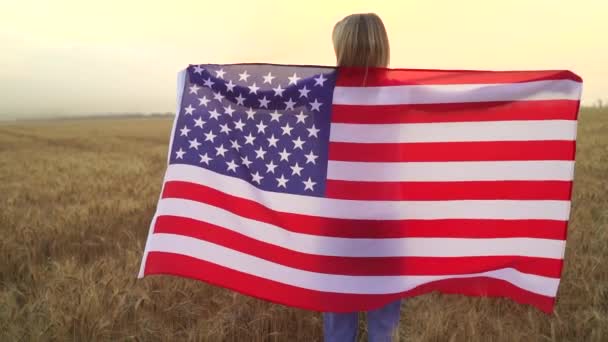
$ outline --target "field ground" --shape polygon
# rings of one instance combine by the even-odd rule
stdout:
[[[321,314],[271,304],[191,280],[165,276],[154,276],[141,280],[136,279],[149,224],[157,200],[165,165],[171,120],[165,118],[131,119],[66,120],[0,124],[0,329],[0,341],[94,341],[98,340],[179,341],[319,341],[322,337]],[[572,215],[569,229],[565,266],[555,314],[550,316],[531,307],[500,299],[431,294],[407,300],[402,307],[400,339],[407,341],[607,341],[608,334],[608,110],[584,109],[580,115]]]

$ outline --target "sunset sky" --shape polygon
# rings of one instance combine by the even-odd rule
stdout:
[[[189,64],[212,63],[259,62],[333,65],[334,59],[330,36],[334,23],[346,15],[361,12],[374,12],[381,16],[387,28],[391,45],[391,66],[405,68],[474,69],[506,70],[515,69],[570,69],[584,78],[584,103],[590,104],[601,98],[608,101],[608,0],[517,0],[503,1],[481,0],[439,1],[425,0],[381,1],[332,1],[328,0],[286,1],[172,1],[0,0],[0,118],[116,112],[166,112],[175,110],[175,73]]]

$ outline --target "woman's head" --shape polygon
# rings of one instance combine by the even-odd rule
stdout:
[[[347,16],[336,24],[333,30],[332,38],[338,66],[361,67],[388,67],[390,51],[388,37],[384,26],[381,19],[375,13],[369,13],[365,14],[355,14]]]

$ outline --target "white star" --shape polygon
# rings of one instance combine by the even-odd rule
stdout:
[[[274,175],[274,172],[275,168],[279,165],[275,165],[271,159],[270,163],[266,164],[267,170],[266,172],[269,173],[273,173]]]
[[[197,141],[197,138],[192,139],[194,140],[189,140],[189,144],[190,144],[189,148],[193,148],[197,150],[198,150],[198,148],[201,144],[201,143]]]
[[[276,110],[272,113],[270,113],[271,117],[271,122],[277,120],[275,121],[279,122],[279,118],[283,115]]]
[[[194,73],[196,73],[202,75],[202,72],[205,70],[199,65],[195,65],[194,68]]]
[[[253,85],[247,87],[250,89],[250,94],[257,94],[257,92],[260,88],[261,87],[257,87],[256,83],[254,81]]]
[[[252,181],[257,183],[260,184],[261,184],[261,181],[264,177],[259,174],[260,173],[256,171],[256,172],[254,175],[253,173],[251,174],[252,178]]]
[[[181,149],[183,148],[181,148],[177,151],[176,152],[176,159],[183,159],[183,156],[186,152]]]
[[[294,105],[297,103],[295,102],[290,98],[288,101],[284,102],[286,105],[286,106],[285,110],[289,109],[294,110]]]
[[[200,163],[204,163],[208,165],[209,165],[209,162],[215,158],[208,157],[208,153],[206,153],[203,155],[199,154],[200,159],[201,157]]]
[[[283,97],[282,96],[282,95],[285,90],[284,88],[283,90],[279,83],[279,85],[275,88],[273,88],[274,93],[275,91],[275,96]]]
[[[257,113],[250,107],[248,111],[246,111],[247,117],[247,119],[252,119],[252,120],[254,119],[254,115]]]
[[[292,154],[290,153],[288,153],[285,148],[284,148],[282,152],[279,152],[280,157],[281,155],[280,161],[286,160],[284,161],[289,161],[288,157]]]
[[[256,159],[261,159],[263,160],[266,153],[267,153],[260,145],[259,149],[254,151],[256,154]]]
[[[204,133],[205,137],[205,141],[211,141],[213,144],[215,137],[217,137],[218,136],[214,134],[212,130],[210,130],[209,133]]]
[[[241,146],[238,142],[238,140],[234,139],[236,140],[230,140],[231,144],[232,144],[231,147],[232,148],[236,150],[238,152],[241,147]]]
[[[232,109],[231,105],[226,106],[228,107],[224,107],[225,112],[224,114],[230,115],[231,117],[235,110],[233,109]]]
[[[306,86],[302,87],[304,88],[298,90],[300,93],[300,97],[306,97],[307,99],[308,93],[312,90],[308,90]]]
[[[318,78],[314,78],[315,82],[315,86],[319,85],[319,86],[323,87],[324,86],[324,82],[328,79],[324,78],[323,74],[320,74]]]
[[[220,124],[219,126],[221,127],[220,132],[221,133],[226,133],[228,135],[231,130],[228,125],[228,123],[224,124]]]
[[[247,159],[249,158],[246,155],[245,157],[241,157],[242,164],[246,166],[245,167],[249,168],[249,165],[253,163]]]
[[[296,175],[301,176],[301,171],[305,168],[300,167],[298,163],[296,162],[294,166],[290,166],[290,167],[292,170],[292,176],[298,174]]]
[[[222,78],[222,79],[224,78],[224,74],[227,73],[222,69],[215,71],[217,79],[218,78]]]
[[[267,83],[271,84],[273,79],[276,77],[272,76],[271,72],[270,72],[265,76],[263,76],[264,80],[263,83]]]
[[[227,167],[227,171],[234,171],[236,174],[236,169],[238,165],[232,160],[233,161],[227,162],[226,161]]]
[[[260,107],[268,108],[268,104],[270,103],[270,100],[268,100],[267,101],[266,96],[264,96],[263,99],[258,100],[260,103]]]
[[[225,157],[225,152],[229,151],[228,150],[224,148],[223,144],[219,145],[221,146],[215,148],[216,150],[216,156],[222,155],[220,156]]]
[[[257,137],[254,137],[251,133],[251,131],[248,136],[245,136],[246,141],[245,144],[249,144],[253,145],[253,143],[256,138]]]
[[[289,81],[289,85],[291,85],[292,84],[297,85],[297,81],[301,79],[301,77],[298,77],[296,73],[295,72],[293,75],[294,76],[288,77]]]
[[[211,118],[216,119],[216,120],[220,117],[220,113],[215,109],[211,111],[209,111],[210,117]]]
[[[261,122],[257,125],[256,126],[258,129],[258,133],[265,133],[265,130],[268,126],[263,123],[263,121],[259,121]]]
[[[320,130],[316,128],[314,124],[313,125],[311,128],[307,128],[307,129],[309,133],[308,137],[312,137],[313,136],[318,138],[318,137],[317,133],[321,131]]]
[[[192,115],[194,110],[196,109],[190,105],[188,107],[184,108],[186,116],[187,115]]]
[[[247,99],[241,96],[243,95],[239,94],[239,96],[235,98],[237,102],[237,105],[244,105],[244,100]]]
[[[202,117],[200,117],[194,120],[195,121],[195,125],[193,126],[203,128],[203,125],[206,123],[203,119],[202,121]]]
[[[214,91],[214,99],[219,101],[220,103],[224,97],[219,90],[216,94]]]
[[[210,88],[212,88],[212,86],[214,83],[215,82],[211,81],[211,78],[208,78],[208,79],[204,81],[204,85]]]
[[[309,190],[314,191],[314,185],[318,184],[316,182],[312,182],[311,178],[309,177],[307,181],[303,181],[304,185],[305,185],[305,189],[303,190]]]
[[[306,164],[311,163],[316,164],[315,160],[319,157],[318,156],[313,154],[313,153],[312,149],[311,152],[307,155],[305,155],[306,159],[307,159]]]
[[[208,102],[210,102],[210,100],[205,96],[201,97],[203,98],[198,98],[199,102],[199,106],[203,106],[201,105],[207,106]]]
[[[308,103],[310,104],[312,108],[310,109],[313,110],[320,111],[320,107],[322,104],[322,103],[317,101],[317,99],[315,99],[314,103]]]
[[[274,147],[278,147],[277,145],[277,141],[278,143],[279,139],[275,138],[274,134],[270,137],[272,138],[267,138],[267,139],[269,143],[269,147],[274,146]]]
[[[247,80],[250,75],[248,74],[247,73],[246,69],[243,73],[239,74],[239,81],[247,81]]]
[[[288,123],[286,123],[286,125],[281,127],[281,128],[283,131],[282,135],[291,135],[291,130],[293,130],[293,127],[290,127]]]
[[[282,187],[286,188],[286,184],[288,180],[289,179],[284,178],[284,175],[281,175],[281,177],[275,179],[279,182],[278,183],[277,187]]]
[[[190,90],[189,94],[197,94],[200,89],[201,89],[198,85],[194,84],[189,88]]]
[[[238,121],[234,123],[235,125],[235,129],[242,131],[243,131],[243,126],[244,128],[245,124],[240,118],[239,121]]]
[[[179,131],[181,132],[180,136],[185,136],[187,137],[189,132],[192,130],[188,129],[186,125]]]
[[[297,115],[294,116],[297,118],[296,124],[300,122],[305,123],[305,119],[307,118],[307,115],[302,112],[304,111],[299,111],[301,112]]]
[[[233,84],[232,80],[229,80],[229,82],[225,84],[227,88],[226,92],[233,92],[233,90],[236,85],[237,84]]]
[[[299,148],[300,149],[302,150],[304,148],[302,147],[305,142],[305,141],[300,139],[300,137],[298,137],[297,140],[292,140],[295,146],[294,145],[294,150]]]

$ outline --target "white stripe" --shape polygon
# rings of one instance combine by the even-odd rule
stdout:
[[[426,123],[402,124],[354,124],[332,123],[330,133],[330,141],[335,142],[364,143],[395,143],[418,142],[456,142],[479,141],[529,141],[552,140],[575,140],[577,123],[573,120],[545,120],[531,121],[509,121]]]
[[[353,276],[329,274],[312,272],[289,267],[275,263],[205,241],[178,235],[168,234],[153,234],[150,240],[149,251],[175,253],[203,260],[238,271],[278,282],[311,290],[340,293],[361,294],[386,294],[403,292],[429,282],[444,279],[477,277],[481,276],[505,280],[522,289],[542,295],[555,297],[559,283],[559,279],[524,273],[511,268],[505,268],[481,273],[471,274],[427,276]]]
[[[570,208],[570,201],[542,200],[465,200],[443,201],[367,201],[334,199],[296,195],[266,191],[262,191],[244,180],[237,178],[223,175],[203,168],[181,164],[173,164],[168,166],[165,181],[186,181],[211,187],[230,195],[255,201],[271,209],[277,211],[323,217],[354,219],[378,219],[389,220],[412,219],[437,219],[460,218],[495,219],[543,219],[568,220]]]
[[[573,179],[574,161],[486,161],[480,162],[476,161],[454,162],[355,162],[335,161],[329,160],[327,179],[338,180],[380,182],[421,181],[435,181],[439,182],[456,181],[481,181],[504,180],[554,180],[569,181]]]
[[[570,80],[545,80],[532,82],[497,84],[460,84],[438,85],[410,85],[367,87],[336,87],[333,96],[333,104],[354,105],[376,105],[409,104],[458,103],[504,101],[545,100],[580,100],[581,83]]]
[[[531,257],[554,258],[562,259],[566,241],[557,240],[530,238],[474,238],[391,238],[377,239],[355,238],[345,238],[321,236],[291,232],[278,226],[243,217],[226,210],[207,204],[189,200],[170,198],[160,200],[156,216],[166,215],[190,218],[222,227],[260,241],[303,253],[328,256],[355,257],[450,257],[515,255]]]
[[[174,135],[177,128],[177,122],[181,108],[182,99],[186,81],[187,69],[184,69],[177,73],[177,80],[176,84],[177,88],[176,109],[171,133],[170,138],[170,142],[168,146],[167,163],[168,165],[170,161]],[[144,269],[146,260],[148,253],[149,238],[152,234],[155,223],[156,216],[154,216],[150,224],[149,229],[148,236],[144,250],[141,264],[140,265],[140,269],[138,274],[138,278],[142,278],[144,275]],[[162,195],[164,187],[164,182],[163,182],[160,193],[159,198],[160,199]]]

